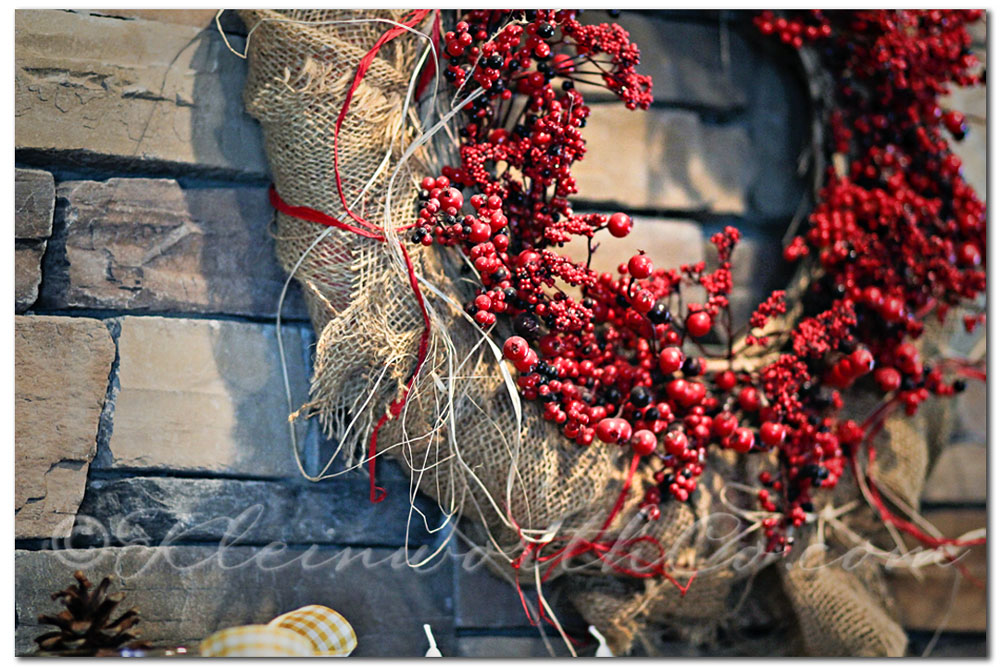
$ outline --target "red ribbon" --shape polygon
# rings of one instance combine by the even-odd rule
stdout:
[[[951,538],[940,538],[930,535],[911,522],[892,513],[882,498],[874,480],[867,470],[862,479],[857,480],[869,493],[881,519],[910,535],[926,546],[936,549],[947,545],[951,546],[968,547],[985,544],[987,538],[979,538],[972,540],[962,540]],[[900,399],[894,398],[883,405],[863,423],[863,428],[869,429],[862,443],[867,447],[869,470],[876,461],[876,452],[873,442],[875,436],[882,430],[892,408],[898,405]],[[980,368],[959,359],[946,359],[937,366],[938,371],[950,370],[965,377],[985,381],[987,376]],[[851,450],[848,454],[853,463],[858,452]]]
[[[346,213],[357,222],[374,230],[378,228],[357,215],[349,208],[343,188],[341,176],[339,170],[339,153],[338,144],[341,127],[347,115],[353,95],[359,86],[382,46],[424,20],[431,10],[414,10],[409,20],[405,21],[399,26],[392,27],[382,35],[372,48],[360,61],[352,84],[348,90],[343,104],[335,123],[333,144],[334,170],[335,179],[342,206]]]
[[[441,9],[435,9],[431,35],[434,54],[435,62],[440,62],[440,58],[441,50],[440,46],[441,36]],[[417,85],[416,96],[419,99],[429,83],[433,78],[437,68],[434,62],[428,61],[425,65]]]

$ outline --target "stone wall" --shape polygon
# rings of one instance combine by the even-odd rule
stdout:
[[[259,129],[241,106],[246,64],[225,48],[209,10],[33,10],[16,12],[15,157],[16,652],[30,652],[39,614],[54,609],[48,594],[68,584],[77,566],[94,578],[113,571],[143,615],[143,636],[158,643],[191,643],[224,626],[263,621],[302,604],[323,603],[344,613],[359,633],[358,655],[419,655],[427,648],[420,625],[430,622],[445,655],[535,656],[545,652],[536,630],[528,626],[514,589],[482,571],[466,572],[454,543],[440,566],[423,573],[403,564],[443,544],[444,532],[427,533],[419,516],[408,514],[409,479],[388,461],[378,471],[389,500],[377,506],[367,502],[367,479],[359,470],[316,484],[303,480],[293,459],[274,311],[285,278],[274,259],[266,190],[269,180]],[[749,31],[745,14],[706,12],[624,12],[620,19],[643,48],[643,69],[655,77],[656,105],[647,113],[630,112],[598,95],[586,132],[589,154],[579,167],[578,210],[627,210],[639,221],[634,237],[664,266],[703,258],[709,234],[734,223],[748,236],[736,258],[737,316],[746,316],[757,298],[783,283],[779,238],[808,191],[797,166],[806,138],[804,87],[788,58]],[[985,392],[974,387],[964,396],[954,440],[931,475],[926,508],[950,522],[956,508],[979,519],[985,508]],[[298,288],[293,284],[280,329],[294,409],[306,398],[314,338]],[[964,653],[983,650],[984,601],[963,589],[965,610],[947,629],[963,632],[943,644]],[[312,424],[299,424],[296,435],[304,467],[314,473],[332,449]],[[984,184],[985,144],[968,140],[962,149],[973,183]],[[984,91],[959,98],[974,111],[972,137],[985,132]],[[242,49],[246,29],[227,13],[222,24],[235,49]],[[906,618],[918,643],[936,617],[915,612]],[[417,504],[432,527],[441,517],[433,503],[420,497]],[[919,589],[902,581],[903,597]],[[976,48],[985,53],[985,30]]]

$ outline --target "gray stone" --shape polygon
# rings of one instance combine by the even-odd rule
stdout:
[[[153,317],[125,317],[121,321],[119,383],[107,461],[99,461],[101,467],[148,470],[170,470],[263,477],[295,477],[299,475],[292,452],[287,406],[275,327],[270,325],[224,321]],[[283,327],[283,336],[294,411],[307,401],[307,373],[302,326]],[[300,444],[307,441],[308,425],[299,420],[296,427]]]
[[[221,313],[273,318],[286,276],[276,261],[269,227],[273,213],[264,187],[214,187],[185,189],[172,179],[112,178],[105,182],[75,181],[61,183],[58,189],[59,202],[57,231],[46,261],[41,303],[50,308],[93,308],[140,311]],[[296,283],[291,284],[282,313],[286,318],[305,319],[307,315]]]
[[[42,170],[17,168],[15,172],[15,239],[46,239],[51,235],[55,197],[54,179],[51,173]]]
[[[264,179],[268,173],[259,128],[244,111],[241,98],[247,63],[228,50],[218,32],[185,25],[124,20],[56,10],[22,10],[15,13],[15,148],[33,154],[54,154],[67,161],[129,169],[186,169],[225,177]],[[243,50],[242,38],[232,37],[234,49]]]
[[[82,499],[89,466],[95,454],[99,419],[115,354],[115,346],[105,325],[97,320],[85,318],[21,316],[15,318],[14,387],[15,421],[15,537],[20,538],[47,538],[69,536],[73,518]]]
[[[455,625],[461,628],[496,628],[529,627],[531,623],[524,610],[512,578],[505,581],[474,556],[469,556],[464,549],[456,553],[455,582],[456,604]],[[522,584],[522,591],[530,608],[537,609],[537,595],[532,584]]]
[[[742,214],[745,208],[745,191],[753,176],[751,145],[744,129],[737,125],[714,127],[703,126],[694,112],[656,109],[645,111],[630,111],[617,104],[594,104],[583,135],[587,142],[587,155],[573,167],[579,191],[575,198],[581,201],[639,208],[685,211]]]
[[[789,61],[781,60],[748,40],[726,22],[712,23],[623,12],[616,21],[625,27],[643,52],[639,72],[652,75],[654,99],[660,108],[629,114],[608,91],[585,85],[580,88],[594,111],[584,133],[589,152],[574,173],[581,174],[579,199],[590,201],[616,201],[621,205],[756,215],[766,218],[791,218],[808,188],[805,175],[798,172],[799,157],[808,139],[805,90]],[[594,23],[610,20],[601,12],[584,13],[583,22]],[[663,120],[665,114],[678,114],[682,109],[692,112],[688,119]],[[611,184],[607,174],[616,175]]]
[[[741,78],[741,82],[746,88],[749,101],[747,112],[747,128],[752,149],[747,165],[752,171],[748,196],[750,212],[766,219],[775,219],[782,232],[810,192],[811,174],[807,169],[800,172],[800,159],[809,143],[809,119],[806,90],[794,73],[781,62],[764,62],[764,55],[757,55],[758,65]]]
[[[964,114],[966,118],[980,122],[985,122],[987,115],[987,90],[985,85],[979,85],[967,87],[963,87],[952,84],[949,88],[949,94],[941,98],[941,105],[948,110],[955,109]]]
[[[584,12],[581,18],[583,23],[593,24],[613,21],[623,26],[629,33],[631,40],[639,45],[642,57],[637,72],[652,76],[655,103],[709,109],[716,112],[731,112],[746,106],[748,94],[739,83],[737,65],[745,56],[747,49],[744,39],[724,25],[712,25],[684,20],[672,20],[625,11],[614,20],[600,11]],[[588,99],[594,96],[611,98],[610,92],[597,87],[581,86],[580,90]]]
[[[759,233],[747,232],[745,230],[731,257],[734,286],[745,287],[765,296],[769,291],[784,286],[780,279],[782,271],[787,266],[783,258],[783,248],[779,237],[770,237]],[[718,264],[715,246],[707,246],[705,256],[711,258],[710,266],[714,267]]]
[[[398,479],[387,485],[384,474],[379,482],[388,489],[386,500],[379,504],[368,502],[369,486],[366,476],[360,470],[340,477],[317,483],[157,477],[130,477],[122,479],[91,479],[78,514],[87,516],[76,525],[92,534],[95,544],[165,543],[218,542],[226,536],[240,545],[260,545],[277,542],[293,545],[330,544],[360,546],[400,546],[406,543],[409,506],[409,485]],[[419,514],[414,513],[410,522],[409,545],[431,544],[438,536],[426,532]],[[433,523],[440,522],[440,514],[432,503],[420,496],[415,504]]]
[[[730,297],[730,307],[733,319],[734,328],[738,329],[747,323],[750,315],[762,301],[768,297],[773,290],[786,288],[787,266],[782,256],[782,248],[779,239],[770,238],[759,233],[751,232],[743,236],[733,252],[731,260],[734,287]],[[705,254],[707,269],[712,271],[718,268],[718,255],[715,247],[706,238],[705,247]],[[706,232],[706,237],[712,236]]]
[[[986,14],[978,21],[968,24],[968,29],[973,39],[973,44],[979,46],[985,47],[987,42],[987,17]]]
[[[988,394],[986,383],[974,380],[969,380],[965,391],[958,395],[955,400],[956,410],[956,421],[954,429],[954,439],[968,442],[986,444],[989,438],[987,425],[987,416],[989,412]]]
[[[465,636],[457,638],[458,656],[465,658],[534,658],[567,657],[571,655],[560,637],[548,637],[548,648],[545,641],[541,637],[487,636]],[[592,651],[584,655],[589,655]]]
[[[42,275],[41,264],[46,248],[46,241],[52,233],[55,192],[54,179],[51,173],[42,170],[17,168],[15,172],[15,218],[14,225],[15,247],[15,312],[22,313],[31,307],[37,299]]]
[[[288,549],[284,553],[246,547],[207,545],[157,548],[137,547],[50,551],[15,551],[16,614],[15,653],[22,656],[32,650],[32,638],[46,629],[37,623],[37,614],[56,611],[58,606],[48,595],[72,582],[71,572],[81,568],[93,582],[112,572],[119,577],[114,589],[126,592],[125,605],[138,607],[143,619],[136,628],[156,646],[192,646],[216,630],[243,624],[264,623],[282,613],[310,604],[321,604],[340,612],[352,625],[358,637],[357,656],[422,656],[428,647],[421,625],[430,623],[443,654],[455,655],[452,615],[451,564],[446,560],[426,572],[405,566],[403,551],[387,549]]]

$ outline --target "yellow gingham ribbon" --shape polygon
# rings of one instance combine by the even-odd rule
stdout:
[[[281,615],[266,625],[251,625],[228,628],[215,633],[202,641],[200,645],[200,654],[205,657],[270,657],[305,656],[346,657],[357,647],[356,635],[352,627],[342,615],[332,609],[319,605],[310,605]]]
[[[347,657],[357,645],[356,635],[352,627],[342,615],[327,607],[319,605],[309,605],[274,618],[268,625],[287,628],[308,637],[312,642],[318,655]]]
[[[206,657],[283,657],[306,656],[313,654],[313,646],[307,637],[286,628],[257,625],[249,625],[230,628],[214,633],[200,643],[200,655]]]

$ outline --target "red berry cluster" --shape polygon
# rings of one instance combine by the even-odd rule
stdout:
[[[415,243],[456,247],[469,258],[481,285],[466,310],[483,329],[495,326],[500,315],[514,329],[502,351],[519,373],[517,383],[525,399],[540,402],[543,416],[581,447],[602,442],[641,457],[655,480],[641,502],[645,517],[656,520],[663,502],[690,500],[713,445],[742,454],[777,452],[775,469],[760,476],[759,504],[777,515],[764,522],[769,548],[782,551],[791,541],[789,529],[805,521],[815,489],[835,486],[850,454],[866,435],[864,426],[838,418],[842,390],[868,379],[912,410],[931,393],[953,393],[940,370],[923,365],[910,340],[920,334],[921,318],[984,291],[985,209],[963,180],[938,130],[942,114],[928,113],[946,81],[967,82],[961,46],[968,12],[792,12],[778,19],[766,12],[757,19],[760,29],[798,47],[806,41],[824,46],[831,71],[842,77],[832,132],[833,149],[853,159],[848,175],[831,174],[806,232],[785,250],[789,261],[813,256],[825,276],[814,284],[806,314],[783,331],[768,331],[772,319],[786,317],[785,292],[776,292],[757,308],[746,327],[737,331],[730,312],[731,255],[741,235],[731,226],[713,236],[719,267],[709,272],[704,261],[665,270],[640,251],[620,265],[616,274],[598,272],[557,252],[574,237],[584,237],[591,257],[598,234],[626,237],[634,224],[625,213],[575,215],[568,197],[578,192],[570,169],[586,153],[581,131],[590,113],[576,85],[596,84],[611,90],[630,108],[649,107],[651,81],[635,72],[640,53],[620,25],[581,25],[575,12],[474,10],[445,35],[446,76],[466,102],[457,163],[422,181]],[[736,361],[733,341],[742,336],[755,355],[770,360],[750,371]],[[689,286],[704,289],[704,302],[684,302]],[[901,71],[908,85],[897,87]]]
[[[932,313],[942,319],[950,308],[976,298],[985,291],[985,207],[961,175],[961,160],[951,152],[941,128],[960,141],[965,134],[964,117],[957,111],[945,111],[939,105],[949,83],[967,87],[981,80],[970,72],[976,65],[966,24],[981,18],[982,11],[817,11],[763,12],[754,20],[760,30],[798,48],[814,42],[826,70],[834,75],[836,95],[829,113],[828,158],[839,153],[847,167],[843,174],[831,167],[806,231],[785,248],[785,259],[792,261],[808,258],[820,266],[823,277],[812,285],[807,298],[808,310],[821,313],[800,323],[792,345],[801,359],[826,359],[825,368],[815,365],[809,371],[825,385],[842,390],[873,370],[874,385],[911,414],[932,394],[949,395],[965,387],[962,379],[946,382],[940,364],[922,361],[913,341],[923,333],[923,320]],[[843,446],[854,446],[865,436],[861,428],[851,422],[825,424]],[[819,320],[843,317],[849,309],[853,323],[834,335],[818,335],[827,326]],[[969,330],[985,316],[966,317]]]

